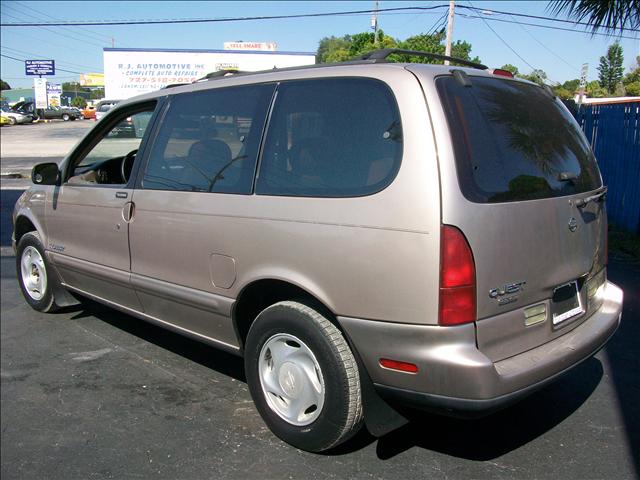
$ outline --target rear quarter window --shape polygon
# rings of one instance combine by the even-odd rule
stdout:
[[[380,191],[392,182],[399,168],[402,154],[402,126],[396,101],[388,86],[381,81],[364,78],[323,78],[325,79],[283,82],[279,87],[265,142],[256,188],[257,194],[316,197],[350,197],[367,195]]]
[[[558,100],[554,99],[540,87],[512,80],[484,77],[471,77],[471,87],[462,85],[451,76],[437,78],[436,85],[447,119],[454,149],[456,168],[461,191],[468,200],[480,203],[492,203],[550,198],[591,191],[602,186],[596,162],[588,143],[574,119]]]

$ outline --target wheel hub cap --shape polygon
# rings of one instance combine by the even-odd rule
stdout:
[[[261,349],[258,366],[261,386],[268,405],[275,413],[290,424],[298,426],[308,425],[317,419],[324,405],[325,393],[324,381],[320,367],[315,356],[309,347],[295,336],[287,334],[276,334],[267,340]]]
[[[25,290],[32,299],[38,301],[43,298],[47,287],[47,276],[44,261],[37,249],[31,246],[27,246],[22,252],[21,261],[21,272],[22,282]]]

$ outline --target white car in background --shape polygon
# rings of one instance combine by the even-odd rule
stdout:
[[[99,121],[107,112],[117,104],[121,100],[103,100],[97,104],[96,108],[95,121]]]
[[[7,118],[9,122],[9,124],[13,125],[18,124],[31,123],[33,120],[32,116],[9,110],[3,108],[0,111],[1,116]]]

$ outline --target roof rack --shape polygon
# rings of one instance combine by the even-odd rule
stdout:
[[[400,49],[381,49],[369,52],[357,57],[357,60],[373,60],[375,64],[379,61],[384,61],[389,56],[393,54],[400,54],[430,58],[441,60],[448,60],[466,66],[482,70],[488,69],[489,68],[485,65],[454,57],[429,52]]]
[[[194,83],[204,81],[220,78],[233,75],[244,74],[254,73],[254,72],[235,70],[237,69],[230,69],[226,70],[225,69],[221,70],[218,70],[207,74],[203,77],[195,81]]]
[[[184,85],[188,85],[185,83],[172,83],[174,84],[169,84],[161,88],[166,89],[173,88]]]

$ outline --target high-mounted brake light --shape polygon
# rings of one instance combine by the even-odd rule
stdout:
[[[492,72],[495,76],[496,75],[507,77],[512,78],[515,76],[512,73],[506,70],[502,69],[493,69]]]
[[[453,226],[443,225],[441,229],[440,282],[439,315],[439,324],[445,326],[456,325],[476,321],[476,289],[475,266],[471,249],[466,239],[460,230]]]

